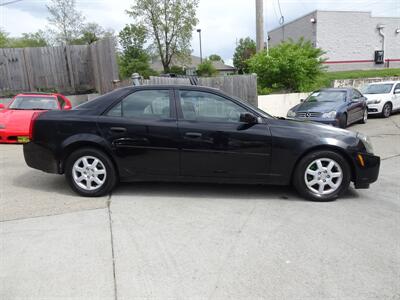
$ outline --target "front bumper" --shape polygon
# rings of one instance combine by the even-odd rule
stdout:
[[[24,137],[28,138],[29,136],[29,132],[13,131],[8,130],[4,129],[0,129],[0,143],[15,144],[22,143],[17,139],[20,137]]]
[[[307,118],[303,118],[295,117],[294,119],[302,121],[307,121],[316,122],[328,125],[332,125],[333,126],[338,127],[339,123],[340,122],[336,119],[318,118],[309,117]]]
[[[369,185],[377,180],[378,178],[380,166],[380,157],[371,154],[361,153],[354,153],[353,157],[355,168],[354,176],[353,181],[356,189],[360,189],[369,188]],[[362,158],[358,157],[361,156]]]
[[[43,171],[48,173],[52,173],[61,174],[59,166],[58,160],[56,160],[53,153],[48,149],[42,146],[32,142],[30,142],[23,145],[23,150],[25,161],[29,167]]]
[[[382,112],[383,106],[381,105],[368,104],[368,114],[380,114]]]

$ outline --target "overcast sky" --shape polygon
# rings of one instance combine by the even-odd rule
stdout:
[[[220,55],[230,64],[237,39],[248,36],[255,38],[255,0],[200,0],[198,11],[199,24],[197,28],[202,28],[203,57],[215,53]],[[286,23],[316,9],[327,10],[354,10],[371,11],[373,16],[390,16],[400,17],[400,0],[280,0],[281,10]],[[17,36],[25,32],[33,32],[46,27],[48,14],[46,7],[47,0],[22,0],[20,2],[0,7],[0,26],[12,36]],[[77,7],[86,17],[86,21],[95,22],[106,28],[111,28],[118,32],[127,23],[131,21],[125,12],[133,1],[125,0],[77,0]],[[279,16],[278,0],[264,0],[265,29],[270,30],[278,26]],[[192,46],[194,55],[199,55],[198,33],[194,31]],[[0,0],[1,4],[11,0]]]

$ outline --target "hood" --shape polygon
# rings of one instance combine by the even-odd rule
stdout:
[[[385,93],[387,94],[363,94],[367,99],[368,100],[373,100],[386,99],[391,97],[391,94],[389,93]]]
[[[321,113],[333,111],[338,109],[338,107],[343,103],[335,102],[307,102],[309,101],[301,103],[293,108],[293,111],[300,112],[321,112]]]
[[[3,109],[5,110],[0,110],[0,124],[5,125],[5,129],[14,131],[19,132],[29,132],[30,122],[32,117],[35,112],[38,112],[35,110],[13,110]]]

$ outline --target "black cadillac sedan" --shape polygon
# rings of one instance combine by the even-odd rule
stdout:
[[[379,173],[380,158],[374,155],[370,142],[366,136],[320,124],[275,118],[248,104],[214,89],[192,86],[169,86],[140,86],[118,89],[68,111],[52,111],[36,114],[32,121],[31,141],[24,145],[24,156],[28,166],[50,173],[64,174],[72,189],[82,196],[99,196],[109,193],[119,181],[170,181],[294,185],[300,194],[309,199],[319,201],[333,200],[345,192],[352,180],[356,188],[368,188],[370,183],[376,181]]]
[[[350,124],[358,122],[365,123],[368,117],[367,99],[357,90],[353,88],[331,88],[327,89],[323,89],[312,92],[308,97],[299,104],[290,109],[287,114],[288,117],[303,120],[318,122],[331,125],[342,128],[346,128]]]

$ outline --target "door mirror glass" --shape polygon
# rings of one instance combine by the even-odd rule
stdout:
[[[394,94],[400,94],[400,88],[394,90]]]
[[[240,114],[240,122],[246,123],[249,124],[257,124],[258,122],[258,121],[257,117],[250,113],[247,112],[245,113]]]
[[[4,109],[5,107],[6,106],[2,103],[0,103],[0,109]]]

